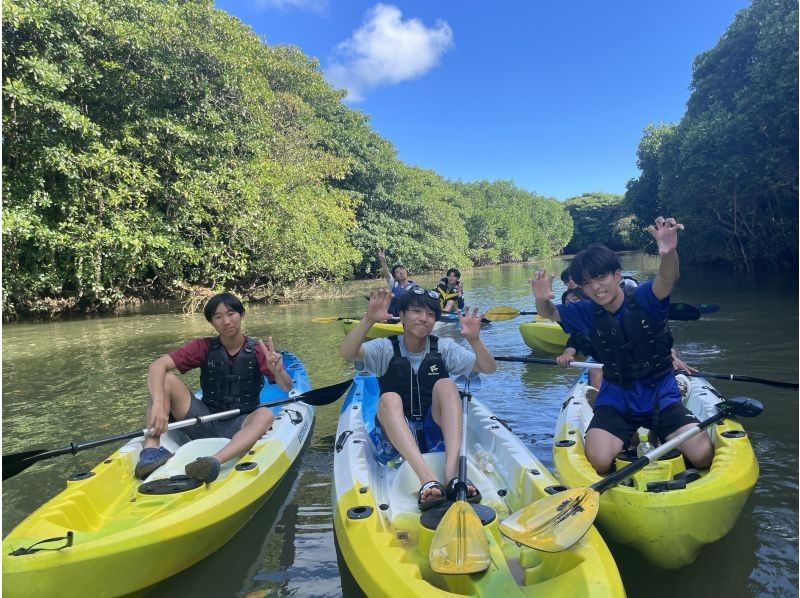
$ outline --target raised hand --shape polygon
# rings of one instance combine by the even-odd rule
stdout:
[[[374,322],[384,321],[393,318],[389,312],[388,309],[392,299],[392,294],[387,288],[382,288],[371,291],[369,295],[369,303],[367,309],[366,317]]]
[[[261,348],[266,360],[267,367],[273,374],[277,374],[283,367],[282,360],[282,356],[279,352],[275,351],[274,344],[271,336],[269,336],[266,343],[260,339],[258,343]]]
[[[555,276],[555,272],[548,276],[545,270],[541,269],[536,271],[534,277],[530,278],[528,282],[530,283],[535,299],[545,301],[554,299],[554,297],[552,290],[552,282]]]
[[[676,249],[678,241],[677,236],[679,230],[684,230],[684,226],[671,217],[666,219],[660,216],[655,221],[655,225],[651,225],[646,229],[653,237],[656,241],[660,256],[663,256]]]
[[[465,306],[463,316],[460,311],[456,310],[461,326],[461,334],[464,339],[477,339],[480,334],[480,327],[483,316],[483,314],[479,312],[479,308],[475,307],[472,309],[472,313],[470,313],[470,306]]]

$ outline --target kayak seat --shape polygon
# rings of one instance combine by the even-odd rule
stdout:
[[[407,462],[403,462],[393,475],[387,476],[390,503],[395,512],[406,511],[419,512],[417,501],[417,495],[421,484],[413,470]],[[443,487],[446,482],[444,475],[445,454],[441,452],[423,454],[423,456],[436,474]]]
[[[204,438],[190,441],[179,447],[172,458],[163,466],[151,475],[152,479],[168,478],[175,475],[185,475],[185,466],[194,461],[200,457],[211,456],[217,452],[230,441],[226,438]],[[237,459],[233,459],[222,465],[219,476],[219,478],[224,478],[227,474],[236,465]]]

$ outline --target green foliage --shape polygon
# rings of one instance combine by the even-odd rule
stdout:
[[[493,182],[481,181],[474,183],[455,183],[455,188],[464,198],[465,225],[469,239],[469,256],[473,263],[480,265],[485,264],[520,261],[558,254],[572,235],[572,221],[561,203],[518,188],[510,181],[499,181]]]
[[[367,116],[342,104],[343,93],[326,83],[317,63],[292,46],[268,46],[239,21],[214,8],[211,0],[8,0],[3,3],[3,305],[5,317],[70,309],[107,310],[130,298],[171,297],[188,287],[227,288],[252,299],[274,295],[293,283],[374,273],[377,248],[384,247],[415,270],[523,259],[558,253],[571,235],[569,218],[562,206],[504,183],[460,184],[398,161],[394,147],[370,128]]]
[[[794,0],[757,0],[739,13],[716,47],[695,58],[691,97],[684,118],[676,125],[647,128],[638,152],[642,176],[629,183],[625,201],[641,225],[658,215],[674,215],[687,226],[680,245],[683,259],[748,269],[758,266],[777,268],[798,266],[798,7]]]
[[[591,243],[597,242],[602,243],[614,251],[628,250],[636,246],[632,243],[635,234],[632,228],[633,224],[633,217],[623,205],[623,196],[605,193],[597,192],[595,193],[586,193],[578,197],[568,199],[565,203],[574,224],[574,232],[571,240],[564,250],[569,253],[576,253]]]

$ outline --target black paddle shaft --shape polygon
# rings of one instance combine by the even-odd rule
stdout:
[[[763,409],[763,405],[754,399],[744,398],[734,398],[717,404],[718,412],[699,423],[693,431],[692,437],[712,425],[731,415],[739,415],[745,417],[752,417],[760,414]],[[622,469],[607,476],[590,487],[601,493],[617,484],[645,467],[655,459],[675,447],[666,447],[672,442],[668,441],[647,454],[640,457]]]
[[[145,433],[140,429],[132,432],[104,438],[80,444],[71,443],[67,446],[55,449],[33,450],[3,455],[2,462],[2,479],[5,480],[18,474],[39,461],[70,453],[75,454],[79,451],[141,436]],[[221,420],[227,419],[251,412],[262,407],[271,408],[299,401],[303,401],[310,405],[319,406],[331,403],[338,399],[352,384],[352,380],[348,380],[329,386],[311,390],[307,392],[273,402],[256,405],[240,409]],[[202,417],[194,418],[196,423],[202,423]]]

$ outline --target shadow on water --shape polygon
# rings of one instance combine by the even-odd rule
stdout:
[[[182,595],[209,596],[239,596],[266,563],[285,569],[290,567],[294,559],[294,534],[298,506],[290,499],[295,493],[301,467],[296,462],[256,514],[234,538],[215,553],[188,569],[154,586],[143,594],[151,598],[164,598]],[[277,551],[276,563],[270,563]]]

